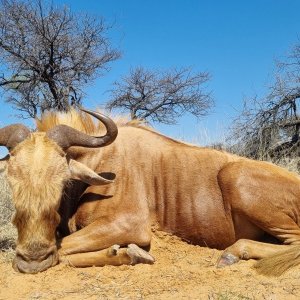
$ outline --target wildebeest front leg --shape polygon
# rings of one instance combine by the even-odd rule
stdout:
[[[115,221],[98,220],[62,239],[59,250],[65,254],[70,254],[86,252],[96,251],[108,248],[115,244],[123,246],[130,244],[136,244],[139,246],[149,246],[151,239],[151,229],[144,225],[145,224],[131,223],[123,220],[125,218],[119,219],[117,217]]]
[[[134,218],[128,218],[128,216],[118,216],[113,222],[105,218],[96,221],[76,232],[62,239],[60,246],[59,253],[61,260],[67,260],[72,265],[80,267],[81,266],[90,266],[94,265],[101,266],[109,264],[110,265],[114,265],[144,263],[153,263],[154,259],[145,251],[137,246],[147,246],[150,244],[151,236],[151,227],[139,222]],[[110,255],[108,249],[116,244],[123,246],[131,245],[126,248],[122,248],[115,253],[115,255]]]
[[[123,265],[133,265],[141,263],[149,264],[153,264],[155,260],[149,253],[134,244],[130,244],[127,248],[122,248],[118,245],[114,245],[110,248],[94,252],[80,253],[64,256],[60,256],[60,262],[66,264],[76,267],[103,266],[106,265],[112,265],[116,266]]]

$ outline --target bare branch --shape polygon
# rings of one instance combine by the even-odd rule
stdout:
[[[111,92],[111,99],[107,104],[108,109],[120,108],[126,111],[130,111],[132,119],[147,119],[156,122],[168,124],[172,124],[176,123],[176,119],[188,111],[197,117],[205,116],[214,103],[209,92],[205,92],[204,84],[208,82],[209,78],[209,73],[199,73],[193,74],[189,68],[181,69],[174,69],[166,72],[150,71],[140,67],[130,71],[129,75],[125,77],[120,81],[114,83],[114,88]]]
[[[278,66],[274,83],[270,86],[268,95],[261,99],[254,98],[244,106],[243,111],[233,123],[231,138],[239,145],[239,153],[243,152],[247,156],[262,159],[277,159],[281,156],[298,156],[298,147],[294,146],[299,144],[300,117],[299,112],[300,88],[300,47],[298,43],[294,48],[286,60],[277,64]]]
[[[42,0],[0,0],[0,53],[3,63],[4,75],[0,77],[0,85],[7,91],[7,100],[26,117],[31,117],[45,110],[53,109],[66,110],[72,105],[80,103],[84,94],[83,89],[87,84],[92,82],[97,76],[101,76],[108,68],[109,63],[119,58],[120,53],[110,47],[110,42],[107,36],[109,29],[102,18],[93,19],[91,16],[75,15],[66,7],[56,7],[52,4],[47,6]]]

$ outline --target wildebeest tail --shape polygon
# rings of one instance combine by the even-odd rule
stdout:
[[[300,246],[292,246],[286,250],[282,251],[279,252],[268,257],[262,259],[255,264],[254,267],[258,273],[263,275],[270,276],[279,276],[291,268],[300,265]]]

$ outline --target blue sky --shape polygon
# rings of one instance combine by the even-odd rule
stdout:
[[[170,126],[154,124],[157,129],[168,135],[203,144],[221,140],[226,133],[226,129],[232,120],[239,112],[244,98],[257,94],[262,97],[267,91],[267,86],[271,84],[274,67],[274,60],[283,58],[295,43],[300,42],[300,1],[296,0],[207,1],[195,0],[153,0],[149,1],[135,0],[102,0],[94,1],[72,0],[53,0],[58,5],[66,4],[75,12],[85,12],[104,17],[110,23],[115,24],[110,34],[113,44],[122,51],[122,58],[111,64],[111,71],[96,81],[87,88],[87,97],[84,102],[86,107],[91,108],[102,106],[108,98],[106,91],[112,87],[112,82],[127,74],[131,67],[144,66],[148,68],[163,69],[177,67],[192,66],[195,71],[208,71],[213,76],[207,88],[212,91],[216,105],[211,114],[204,118],[199,122],[192,115],[187,115],[179,120],[177,126]],[[16,112],[0,98],[1,103],[0,118],[0,127],[17,121],[21,122],[13,116]],[[31,120],[25,124],[34,124]]]

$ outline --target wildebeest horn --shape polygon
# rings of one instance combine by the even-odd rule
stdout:
[[[80,108],[83,111],[93,116],[104,124],[106,128],[107,132],[104,136],[97,137],[88,135],[84,133],[66,125],[58,125],[51,129],[47,132],[47,136],[53,140],[61,147],[65,150],[72,146],[76,146],[89,147],[93,148],[100,147],[108,145],[114,141],[118,134],[118,130],[116,124],[108,117],[100,113]]]
[[[21,124],[14,124],[1,128],[0,131],[0,145],[2,146],[6,146],[8,149],[12,149],[18,144],[27,138],[30,133],[30,130],[25,126]]]

